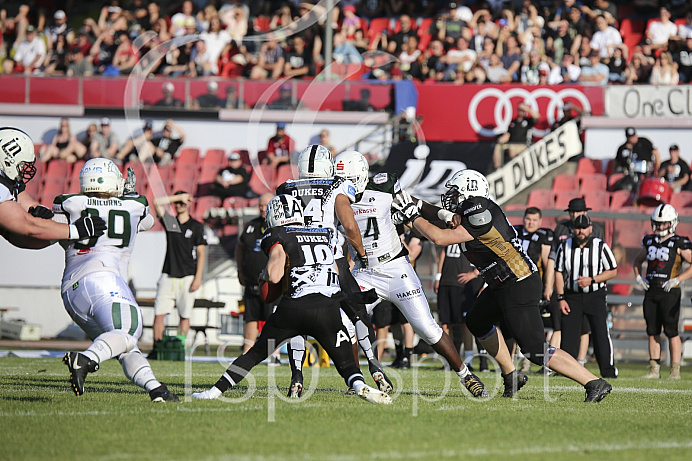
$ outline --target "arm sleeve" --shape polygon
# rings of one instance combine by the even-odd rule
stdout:
[[[148,214],[139,222],[138,226],[138,230],[141,231],[146,231],[150,229],[154,226],[155,222],[155,218],[151,214]]]
[[[562,272],[564,272],[564,244],[560,244],[557,249],[555,259],[555,271]]]

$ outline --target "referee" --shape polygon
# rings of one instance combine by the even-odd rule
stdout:
[[[580,215],[573,220],[574,235],[561,243],[557,251],[555,263],[555,287],[562,314],[562,331],[561,348],[576,358],[579,348],[583,315],[587,318],[591,327],[595,355],[599,365],[601,375],[605,378],[617,378],[618,370],[614,365],[612,345],[607,324],[606,281],[616,276],[617,267],[613,253],[605,242],[599,238],[592,236],[592,224],[588,215]]]

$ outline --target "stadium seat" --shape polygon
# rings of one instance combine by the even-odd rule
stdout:
[[[676,234],[692,238],[692,223],[679,222],[676,229]],[[680,217],[692,217],[692,209],[686,208],[688,209],[682,208],[684,209],[678,210],[678,212]]]
[[[602,173],[602,162],[598,159],[592,159],[584,157],[579,160],[576,174],[578,178],[582,177],[585,175],[596,173]]]
[[[615,186],[619,180],[620,181],[625,176],[624,173],[614,173],[610,175],[607,178],[608,183],[607,188],[610,191],[614,191]]]
[[[386,30],[388,34],[391,28],[390,23],[394,22],[388,17],[381,17],[379,18],[373,18],[370,23],[368,27],[368,32],[369,44],[373,45],[378,34]]]
[[[205,162],[202,166],[199,176],[199,182],[203,184],[206,183],[214,182],[218,173],[222,168],[221,164],[210,164],[212,163],[206,164]]]
[[[237,197],[228,197],[223,200],[222,206],[225,208],[230,208],[239,209],[246,208],[249,204],[249,199],[242,197]]]
[[[226,150],[219,148],[211,148],[206,150],[205,154],[202,160],[202,165],[212,164],[217,165],[224,163],[226,156]]]
[[[642,237],[646,234],[651,232],[650,224],[649,221],[631,220],[617,220],[614,227],[613,244],[619,244],[627,248],[637,248],[641,246]],[[635,207],[635,212],[638,213],[638,211]]]
[[[580,189],[582,192],[595,190],[606,191],[607,187],[607,178],[604,174],[598,173],[593,173],[584,175],[579,178],[580,185]]]
[[[44,179],[43,185],[40,191],[40,199],[38,200],[41,204],[50,208],[52,206],[53,200],[56,196],[61,195],[67,192],[66,176],[60,177],[53,177],[49,176]]]
[[[261,195],[268,192],[274,193],[273,181],[273,177],[269,177],[265,175],[263,181],[254,171],[251,175],[249,183],[249,187],[256,193]]]
[[[531,191],[528,198],[527,207],[536,207],[542,210],[545,209],[552,209],[554,205],[554,193],[552,190],[544,189],[536,189]]]
[[[68,178],[70,173],[70,164],[60,159],[54,159],[49,162],[45,168],[44,178],[51,177],[55,178],[60,177],[64,180]]]
[[[69,183],[66,188],[65,193],[70,194],[76,194],[80,193],[81,189],[81,186],[80,181],[78,177],[75,179],[74,177],[70,179]]]
[[[615,167],[615,160],[613,159],[611,159],[607,161],[605,173],[608,176],[612,175],[614,173]]]
[[[177,191],[183,191],[194,195],[196,191],[197,185],[194,179],[190,180],[172,181],[168,186],[168,190],[171,194]]]
[[[288,164],[284,164],[279,166],[277,170],[276,176],[274,181],[275,187],[277,187],[282,184],[287,180],[294,179],[298,177],[297,171],[295,171],[292,165]]]
[[[197,165],[189,163],[185,164],[177,164],[175,168],[175,172],[173,178],[173,182],[180,182],[194,180],[196,176],[197,170]]]
[[[632,205],[633,199],[630,191],[626,190],[620,190],[611,193],[610,206],[611,211],[619,211],[623,207]]]
[[[513,204],[502,207],[506,211],[521,211],[525,210],[526,206],[521,204]],[[523,216],[507,216],[509,222],[513,225],[519,225],[523,223]]]
[[[182,148],[179,155],[175,158],[174,163],[177,166],[184,164],[191,164],[195,165],[198,163],[200,156],[200,150],[196,148]]]
[[[221,200],[219,197],[209,196],[203,196],[195,199],[192,215],[193,218],[203,223],[205,213],[212,208],[217,208],[221,206]]]
[[[574,190],[578,189],[578,181],[576,175],[567,173],[557,174],[554,180],[552,190],[555,191]]]
[[[36,199],[38,196],[40,188],[41,183],[41,179],[37,174],[33,179],[26,184],[26,186],[25,191],[32,197]]]
[[[558,190],[555,195],[555,209],[559,209],[563,210],[568,208],[569,201],[575,198],[582,197],[583,194],[577,190]]]
[[[610,195],[607,191],[603,190],[582,190],[587,206],[594,211],[606,211],[609,209]]]
[[[555,229],[556,225],[556,218],[551,216],[543,216],[542,218],[541,227],[551,229]]]
[[[673,194],[670,203],[678,212],[685,208],[692,207],[692,191],[682,191]]]

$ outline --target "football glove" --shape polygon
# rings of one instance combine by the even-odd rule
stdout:
[[[46,207],[41,205],[37,205],[37,206],[28,208],[28,211],[32,216],[44,219],[53,219],[54,213],[50,209]]]
[[[666,293],[667,292],[668,292],[673,288],[677,287],[679,283],[677,276],[665,282],[662,287]]]
[[[405,223],[412,222],[420,216],[419,208],[413,200],[408,192],[402,190],[398,197],[398,199],[392,202],[392,206],[396,209],[397,212],[401,213]]]
[[[102,236],[107,227],[105,222],[101,217],[95,216],[83,216],[77,220],[71,225],[69,226],[70,230],[70,234],[69,239],[74,240],[80,240]]]
[[[356,255],[355,260],[354,270],[367,269],[368,267],[368,259],[366,255]]]
[[[132,195],[136,194],[135,190],[136,178],[134,171],[132,167],[128,167],[127,172],[127,176],[124,184],[123,191],[123,195]]]
[[[640,275],[638,275],[636,279],[636,281],[639,286],[642,290],[646,291],[648,290],[650,286],[646,279],[645,279]]]

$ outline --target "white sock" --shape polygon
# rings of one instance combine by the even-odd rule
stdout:
[[[456,372],[462,381],[463,383],[464,378],[470,374],[471,374],[468,368],[465,364],[462,364],[462,367],[460,371]]]
[[[298,371],[302,371],[303,361],[305,354],[306,347],[305,340],[304,336],[296,336],[290,339],[290,344],[292,351],[292,355],[288,360],[292,360],[295,367]]]
[[[369,362],[373,361],[375,359],[370,340],[367,327],[360,318],[355,324],[356,332],[359,344],[361,348],[365,354]]]
[[[92,360],[101,363],[105,361],[118,356],[130,350],[134,347],[134,338],[124,332],[117,330],[113,330],[108,332],[103,333],[96,338],[92,344],[83,354]]]
[[[121,355],[119,359],[126,377],[139,387],[143,388],[148,392],[161,386],[161,383],[155,377],[148,361],[142,355],[138,348],[127,353]]]
[[[360,390],[366,387],[367,387],[363,380],[355,380],[352,384],[352,386],[354,390],[357,394],[361,391]]]

